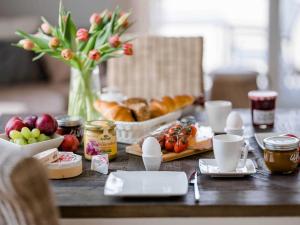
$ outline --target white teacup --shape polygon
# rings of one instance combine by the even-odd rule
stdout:
[[[207,113],[209,125],[212,129],[215,132],[220,133],[224,132],[225,124],[226,126],[226,121],[227,117],[231,111],[232,107],[232,103],[229,101],[208,101],[206,102],[205,103],[205,108]]]
[[[242,136],[235,135],[229,134],[225,134],[223,135],[218,135],[213,137],[213,149],[215,158],[220,171],[223,172],[229,172],[234,171],[238,168],[241,168],[245,166],[247,158],[248,152],[248,148],[246,145],[244,148],[244,140]],[[240,162],[242,151],[243,153],[243,157],[241,161],[242,162]]]

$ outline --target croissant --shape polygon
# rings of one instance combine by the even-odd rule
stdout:
[[[163,102],[156,99],[152,99],[150,102],[150,109],[151,117],[153,118],[167,114],[169,112],[168,109],[168,108]]]
[[[97,99],[94,103],[94,105],[95,109],[99,112],[106,118],[110,120],[119,121],[131,122],[135,121],[131,112],[127,107],[119,105],[117,102],[110,102],[98,100]]]

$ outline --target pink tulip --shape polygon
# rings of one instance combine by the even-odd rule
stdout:
[[[27,39],[26,39],[24,40],[23,40],[20,42],[22,45],[24,49],[29,51],[33,49],[34,48],[34,44],[31,40]]]
[[[60,42],[60,40],[56,37],[54,37],[50,39],[49,44],[48,44],[50,48],[57,48],[59,46]]]
[[[115,35],[109,38],[109,43],[112,47],[116,48],[121,44],[120,39],[118,35]]]
[[[51,26],[47,23],[43,23],[41,26],[42,31],[46,34],[50,35],[52,32]]]
[[[64,49],[63,51],[62,49],[61,56],[66,60],[71,60],[72,59],[74,55],[71,49]]]
[[[94,49],[90,51],[88,57],[92,60],[96,61],[100,59],[101,55],[99,51],[95,49]]]
[[[94,25],[92,24],[97,24],[97,25],[101,23],[102,18],[101,17],[98,13],[93,13],[90,18],[90,20],[89,18],[90,24]]]
[[[130,43],[125,43],[123,46],[123,51],[125,55],[130,55],[128,56],[133,55],[133,45]]]
[[[85,28],[81,28],[77,30],[76,36],[79,41],[87,41],[89,37],[89,35],[88,30],[84,29]]]

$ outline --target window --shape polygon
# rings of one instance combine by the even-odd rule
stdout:
[[[236,65],[246,67],[258,71],[261,75],[266,75],[267,71],[267,58],[268,4],[268,0],[228,0],[224,1],[220,0],[187,0],[181,1],[167,0],[151,1],[151,8],[150,28],[151,32],[168,36],[185,36],[200,35],[204,37],[204,70],[206,74],[219,67],[231,65]],[[267,84],[259,83],[262,89]],[[211,85],[207,84],[205,88],[209,89]]]

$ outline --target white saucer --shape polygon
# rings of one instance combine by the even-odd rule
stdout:
[[[213,177],[242,177],[248,175],[254,174],[256,173],[256,169],[254,164],[252,160],[251,159],[247,159],[245,167],[241,168],[237,168],[236,171],[228,172],[220,172],[215,159],[199,159],[199,163],[200,173],[204,175],[207,175]]]

